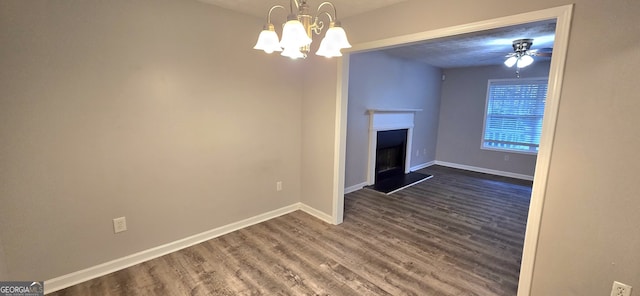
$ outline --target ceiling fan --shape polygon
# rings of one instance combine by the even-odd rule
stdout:
[[[532,64],[534,60],[533,57],[536,56],[547,57],[551,57],[552,53],[552,48],[530,49],[533,43],[533,39],[518,39],[513,41],[512,45],[515,52],[510,53],[505,56],[507,58],[504,63],[507,67],[513,67],[514,65],[518,68],[523,68],[528,66]]]

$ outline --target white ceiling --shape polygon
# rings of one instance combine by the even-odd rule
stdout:
[[[380,50],[392,56],[421,61],[440,68],[450,68],[501,64],[505,59],[505,55],[513,51],[512,46],[513,39],[534,38],[532,49],[552,48],[555,34],[555,20],[550,20],[496,29],[432,40]],[[269,8],[278,4],[288,7],[289,0],[197,0],[232,10],[266,19]],[[330,0],[337,7],[339,19],[398,3],[407,0]],[[324,0],[307,0],[313,11]],[[280,15],[274,13],[273,17],[284,18],[284,13],[280,11]],[[551,58],[535,57],[536,60],[548,60]],[[348,35],[348,22],[345,26]]]
[[[290,1],[288,0],[197,0],[199,1],[212,4],[243,13],[265,18],[270,8],[275,5],[281,5],[288,8]],[[336,7],[339,19],[359,14],[379,8],[408,0],[330,0]],[[307,0],[313,12],[317,8],[320,3],[324,2],[324,0]]]

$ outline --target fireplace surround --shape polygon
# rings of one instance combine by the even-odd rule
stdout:
[[[393,146],[397,146],[391,150],[383,150],[381,157],[394,162],[402,162],[395,167],[393,172],[389,172],[386,174],[394,174],[399,172],[403,174],[409,173],[410,169],[412,136],[413,134],[415,112],[423,111],[421,109],[369,109],[369,140],[367,185],[373,185],[378,177],[386,177],[384,170],[382,176],[376,172],[376,166],[378,162],[378,142],[379,132],[390,132],[390,134],[396,134],[392,137],[399,138],[404,133],[404,148],[400,157],[399,155],[397,140],[392,142],[397,145],[383,145],[383,149],[389,149]]]

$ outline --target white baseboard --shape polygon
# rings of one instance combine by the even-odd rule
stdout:
[[[344,194],[346,194],[354,192],[363,188],[368,185],[366,181],[364,182],[362,182],[362,183],[347,187],[344,190]]]
[[[302,210],[319,219],[331,224],[332,217],[320,211],[301,203],[297,203],[240,221],[223,226],[188,237],[111,261],[55,278],[45,281],[45,294],[51,293],[125,268],[147,261],[157,258],[162,256],[194,245],[217,237],[252,225],[278,217],[298,210]]]
[[[303,203],[299,203],[299,209],[323,221],[329,224],[336,224],[332,221],[334,221],[333,217],[327,214],[309,206]]]
[[[417,165],[410,168],[410,171],[416,171],[433,165],[437,162],[435,161],[436,160],[432,161]]]
[[[533,176],[515,173],[484,168],[478,167],[459,164],[441,161],[435,161],[435,165],[439,165],[454,168],[472,171],[476,172],[489,174],[520,179],[524,180],[533,181]]]

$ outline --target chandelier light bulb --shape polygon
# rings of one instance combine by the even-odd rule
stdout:
[[[305,58],[306,57],[304,53],[301,52],[299,47],[287,47],[282,51],[281,55],[293,59]]]
[[[327,40],[329,39],[325,36],[321,42],[320,46],[317,52],[316,51],[316,55],[327,57],[327,58],[338,57],[342,56],[341,51],[340,53],[340,48],[336,47],[333,43]]]
[[[327,39],[331,42],[333,46],[335,46],[340,49],[348,48],[352,47],[347,38],[346,34],[344,30],[341,26],[334,24],[336,23],[331,23],[330,27],[327,31],[325,35],[325,39]]]
[[[257,42],[253,49],[262,50],[268,54],[272,53],[275,51],[283,51],[279,44],[278,36],[274,29],[272,24],[268,24],[265,28],[260,34]]]
[[[285,23],[283,30],[282,36],[282,40],[280,42],[280,46],[285,49],[289,47],[303,47],[309,45],[313,40],[308,36],[304,27],[302,23],[296,19],[291,19]]]

